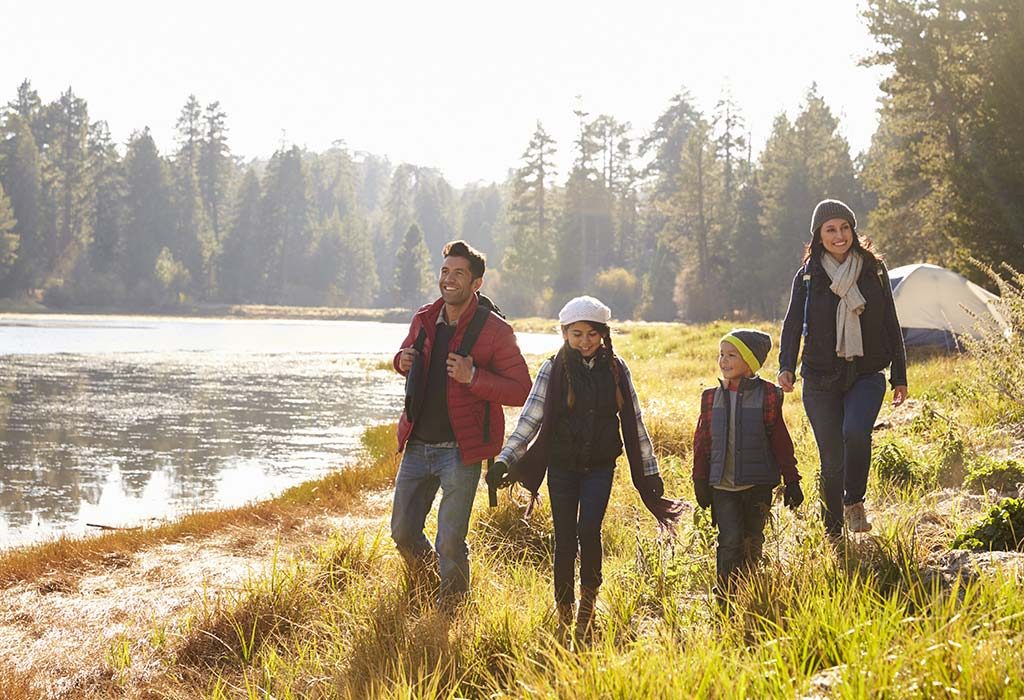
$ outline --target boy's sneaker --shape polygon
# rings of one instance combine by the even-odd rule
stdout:
[[[850,505],[844,507],[844,513],[847,526],[850,532],[861,533],[870,531],[872,527],[871,523],[867,520],[863,502]]]

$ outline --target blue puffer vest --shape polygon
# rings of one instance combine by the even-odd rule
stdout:
[[[776,387],[757,377],[742,379],[737,392],[730,392],[723,382],[716,390],[712,410],[711,429],[712,437],[709,482],[712,486],[720,483],[724,472],[727,451],[731,396],[737,401],[736,421],[734,482],[737,486],[746,485],[777,485],[780,481],[780,471],[770,448],[764,421],[764,407],[765,391],[780,391]]]

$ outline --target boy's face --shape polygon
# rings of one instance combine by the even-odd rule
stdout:
[[[719,365],[723,378],[728,381],[735,381],[741,378],[754,376],[749,366],[743,359],[737,349],[730,343],[723,341],[720,344]]]

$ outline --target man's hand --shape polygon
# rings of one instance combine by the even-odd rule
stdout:
[[[417,354],[417,350],[411,346],[407,348],[403,348],[399,357],[398,366],[401,372],[406,373],[411,369],[414,360]]]
[[[696,500],[699,507],[705,509],[711,506],[712,502],[712,490],[708,480],[704,479],[695,479],[693,483]]]
[[[789,393],[794,391],[795,377],[793,372],[786,370],[779,373],[777,378],[779,386],[783,389],[784,392]]]
[[[471,382],[473,377],[473,360],[472,356],[462,356],[456,353],[449,353],[447,361],[447,371],[449,376],[460,383],[467,384]]]

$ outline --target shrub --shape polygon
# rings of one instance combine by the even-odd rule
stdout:
[[[600,272],[594,282],[594,294],[611,308],[613,316],[619,320],[632,318],[639,302],[640,292],[640,287],[636,276],[624,268],[610,268]]]
[[[1017,550],[1024,551],[1024,499],[1006,499],[992,508],[984,519],[956,537],[953,543],[953,548],[969,549],[977,551],[990,551],[994,550],[1009,551]]]
[[[913,457],[910,453],[904,451],[896,442],[886,442],[874,451],[872,458],[872,469],[881,479],[890,483],[903,486],[924,484],[927,480],[926,471]]]
[[[973,356],[982,360],[976,363],[973,372],[975,385],[991,387],[1020,407],[1024,407],[1024,363],[1019,362],[1024,349],[1024,275],[1005,264],[1001,267],[1004,275],[977,261],[972,261],[990,277],[1000,294],[996,307],[1006,323],[1006,327],[990,319],[978,319],[979,338],[965,336],[964,343],[966,350]]]
[[[979,455],[969,462],[966,468],[966,477],[964,482],[965,488],[983,491],[991,489],[1001,492],[1007,492],[1016,491],[1017,485],[1024,482],[1024,466],[1016,460],[1001,461],[983,455]]]

